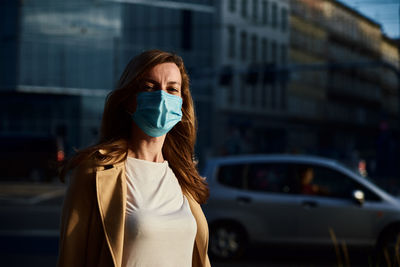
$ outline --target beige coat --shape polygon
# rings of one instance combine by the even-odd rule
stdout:
[[[79,167],[72,176],[64,202],[61,224],[60,244],[58,262],[58,266],[62,267],[99,266],[109,266],[120,267],[122,261],[126,199],[126,185],[125,166],[124,161],[107,167],[94,167],[87,165]],[[197,267],[206,267],[210,265],[207,253],[208,243],[208,227],[207,222],[200,206],[189,194],[188,197],[190,207],[197,223],[197,232],[194,246],[192,266]]]

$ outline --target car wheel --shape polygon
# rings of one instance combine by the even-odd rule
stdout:
[[[212,226],[210,229],[210,244],[209,248],[211,256],[220,259],[225,260],[232,259],[236,259],[243,255],[245,250],[246,242],[246,235],[244,230],[238,225],[227,222],[225,223],[221,222]]]
[[[377,264],[384,266],[400,266],[400,227],[391,230],[384,234],[381,239],[378,246]]]

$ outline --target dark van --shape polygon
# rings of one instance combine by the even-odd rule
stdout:
[[[59,165],[64,159],[64,151],[62,139],[54,136],[33,135],[21,134],[10,134],[6,135],[2,134],[0,137],[0,181],[21,181],[48,182],[54,179],[57,175]]]

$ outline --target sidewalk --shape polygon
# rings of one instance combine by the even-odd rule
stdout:
[[[66,185],[58,182],[52,183],[23,183],[19,182],[14,183],[10,182],[0,182],[0,203],[15,204],[22,204],[33,205],[38,204],[42,202],[47,201],[54,199],[62,199],[65,193]]]

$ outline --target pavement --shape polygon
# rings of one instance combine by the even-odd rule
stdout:
[[[33,183],[21,183],[1,182],[0,187],[0,258],[3,260],[1,266],[55,266],[58,252],[59,226],[62,203],[66,187],[64,184],[58,183],[47,184]]]

